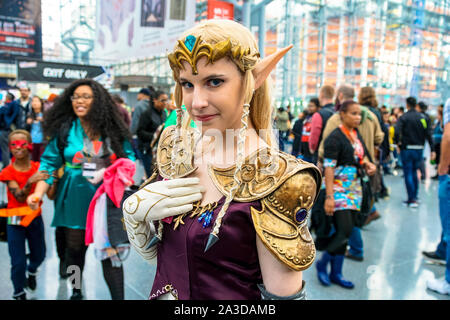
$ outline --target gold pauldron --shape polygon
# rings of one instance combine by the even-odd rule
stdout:
[[[174,141],[174,135],[176,128],[174,125],[164,130],[159,141],[157,152],[157,161],[158,171],[161,176],[166,179],[186,177],[198,168],[194,166],[193,149],[194,144],[193,141],[194,139],[193,132],[189,130],[183,130],[177,141]],[[177,152],[173,152],[174,144],[178,148]]]
[[[202,57],[206,57],[209,64],[212,63],[226,56],[233,58],[240,69],[243,72],[251,68],[250,64],[245,62],[245,57],[250,55],[250,48],[244,49],[239,46],[233,46],[230,39],[225,40],[214,44],[210,44],[205,42],[201,43],[202,41],[200,36],[196,37],[192,35],[188,35],[184,41],[178,40],[178,48],[172,53],[168,54],[169,63],[172,69],[172,70],[179,69],[184,69],[182,62],[185,61],[189,63],[192,68],[192,72],[194,75],[198,74],[197,65],[198,60]],[[255,53],[254,56],[259,57],[259,53]]]
[[[317,184],[317,188],[320,187],[321,175],[316,166],[274,149],[266,148],[262,148],[251,154],[245,159],[238,177],[240,184],[233,200],[239,202],[249,202],[261,199],[269,195],[282,185],[288,179],[300,171],[306,170],[310,172]],[[218,168],[210,166],[209,169],[209,174],[215,185],[222,194],[227,195],[232,187],[234,182],[235,166],[227,168]],[[318,193],[318,189],[315,189],[316,193]]]
[[[317,194],[317,183],[315,177],[308,171],[300,171],[284,182],[279,188],[269,195],[261,200],[262,209],[258,210],[252,207],[251,210],[252,217],[256,232],[264,244],[275,257],[290,268],[297,271],[305,270],[311,265],[314,260],[316,251],[313,240],[309,232],[307,224],[307,218],[309,210],[311,209]]]

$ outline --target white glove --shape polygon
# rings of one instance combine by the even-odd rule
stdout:
[[[156,232],[153,220],[157,220],[191,211],[193,208],[193,202],[200,200],[205,187],[199,186],[199,178],[181,178],[165,181],[160,181],[149,184],[126,199],[123,204],[123,208],[124,221],[130,243],[143,258],[149,260],[155,257],[156,253],[156,246],[149,248],[147,247]]]
[[[181,178],[171,180],[154,182],[147,185],[129,197],[124,201],[123,208],[124,215],[128,215],[130,219],[136,222],[148,222],[186,213],[193,209],[193,203],[201,199],[204,187],[200,186],[198,178]]]
[[[104,175],[106,168],[101,168],[103,169],[97,170],[95,171],[92,178],[88,179],[87,179],[91,184],[96,185],[103,180]]]

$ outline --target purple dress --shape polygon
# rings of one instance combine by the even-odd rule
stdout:
[[[179,299],[184,300],[243,300],[260,300],[261,296],[257,284],[262,283],[262,279],[256,246],[256,233],[251,216],[250,207],[260,210],[261,206],[259,201],[245,203],[231,202],[223,219],[219,234],[219,240],[205,254],[204,250],[210,233],[214,225],[215,220],[226,198],[222,197],[214,211],[210,226],[204,228],[202,222],[198,222],[198,217],[190,218],[189,214],[184,217],[183,222],[174,230],[174,221],[170,224],[164,223],[163,240],[157,244],[157,271],[149,299],[154,299],[165,293],[163,288],[170,284],[177,293]]]

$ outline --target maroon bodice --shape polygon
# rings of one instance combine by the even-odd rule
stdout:
[[[194,300],[223,300],[230,299],[260,300],[261,296],[257,284],[262,283],[262,279],[256,247],[256,235],[251,216],[250,207],[260,210],[261,206],[259,201],[245,203],[231,202],[222,222],[219,234],[219,239],[206,253],[204,250],[210,233],[214,225],[215,220],[226,198],[222,197],[214,210],[210,226],[203,228],[203,222],[198,222],[198,217],[192,219],[188,215],[183,219],[184,223],[173,229],[175,221],[170,224],[164,223],[163,240],[157,244],[157,267],[156,274],[149,299],[155,299],[161,294],[165,293],[163,288],[170,284],[177,293],[179,299],[185,300],[189,299]]]

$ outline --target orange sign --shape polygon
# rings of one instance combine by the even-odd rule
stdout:
[[[233,20],[234,18],[234,5],[231,3],[221,1],[213,0],[209,0],[208,3],[208,14],[207,18],[210,19],[216,19],[214,18],[222,19],[226,19]]]

